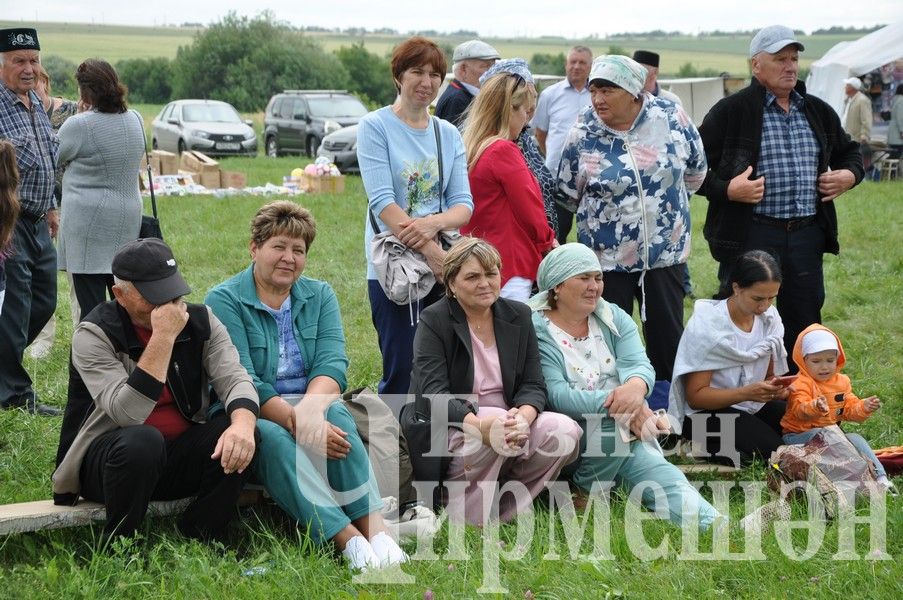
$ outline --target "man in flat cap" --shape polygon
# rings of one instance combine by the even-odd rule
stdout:
[[[681,105],[681,100],[677,95],[667,90],[662,89],[657,80],[660,62],[660,55],[654,52],[645,50],[636,50],[631,58],[646,68],[647,72],[644,91],[651,93],[654,96],[668,100],[678,105]]]
[[[23,408],[38,414],[60,414],[59,409],[38,403],[31,380],[22,363],[24,349],[33,341],[52,315],[56,306],[57,259],[52,240],[56,235],[59,224],[56,202],[54,198],[54,172],[57,158],[58,140],[53,134],[49,119],[35,91],[40,61],[40,47],[36,30],[27,28],[0,29],[0,138],[9,140],[15,147],[20,177],[18,192],[21,210],[16,222],[12,250],[4,265],[7,279],[3,309],[0,315],[0,408]]]
[[[479,91],[480,85],[480,76],[500,58],[498,51],[490,45],[480,40],[470,40],[457,46],[453,54],[453,78],[440,98],[436,106],[435,115],[460,127],[463,114]]]
[[[722,285],[729,284],[732,263],[739,254],[752,249],[764,250],[774,255],[782,268],[783,279],[776,304],[785,328],[784,344],[789,354],[799,333],[811,323],[820,322],[824,299],[823,252],[839,253],[837,219],[834,200],[862,180],[864,172],[859,147],[844,131],[837,113],[824,101],[806,93],[805,84],[797,80],[799,52],[804,49],[792,29],[777,24],[760,30],[752,40],[749,53],[753,79],[748,87],[716,103],[699,126],[710,168],[700,193],[709,199],[704,232],[712,255],[719,263],[719,278]]]
[[[221,538],[232,516],[256,448],[255,429],[259,405],[257,392],[225,327],[204,304],[186,304],[181,298],[191,291],[180,274],[170,248],[160,239],[146,238],[127,243],[118,250],[112,262],[114,300],[99,305],[81,320],[73,335],[67,407],[63,421],[53,482],[54,503],[73,506],[80,496],[106,505],[107,517],[103,538],[132,535],[141,523],[151,500],[165,500],[196,496],[177,523],[183,535],[201,539]],[[213,393],[220,402],[211,409]]]

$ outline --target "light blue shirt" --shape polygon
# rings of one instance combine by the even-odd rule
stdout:
[[[587,84],[578,92],[566,79],[545,89],[539,97],[535,114],[531,123],[533,127],[548,132],[545,145],[546,157],[545,164],[552,174],[558,173],[560,159],[568,133],[577,120],[583,109],[591,103],[591,99]]]
[[[308,382],[303,355],[295,337],[292,315],[291,296],[288,296],[278,311],[264,304],[263,308],[273,316],[277,325],[279,336],[279,357],[277,371],[277,376],[274,386],[279,395],[292,394],[302,394],[306,392]]]
[[[394,202],[412,217],[420,217],[448,210],[461,204],[472,210],[473,204],[467,173],[464,146],[459,132],[454,125],[446,121],[433,118],[426,129],[416,129],[406,124],[387,106],[368,114],[359,122],[357,154],[363,182],[368,199],[368,209],[373,212],[381,229],[387,228],[379,219],[379,214],[390,204]],[[364,214],[365,234],[364,245],[368,266],[367,279],[376,279],[370,256],[370,241],[374,234],[369,217]],[[440,186],[437,158],[438,154],[433,122],[439,122],[443,168],[443,180]]]

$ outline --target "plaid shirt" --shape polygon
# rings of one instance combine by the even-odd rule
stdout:
[[[777,103],[774,93],[766,91],[760,152],[756,176],[765,176],[765,190],[763,198],[754,208],[754,213],[776,218],[797,218],[814,215],[816,210],[819,148],[818,142],[803,112],[804,98],[795,91],[791,91],[789,112],[785,112]]]
[[[15,147],[18,167],[20,172],[19,198],[23,213],[32,216],[39,216],[57,207],[53,193],[59,141],[57,135],[53,133],[49,119],[37,96],[33,91],[29,92],[32,106],[30,111],[15,93],[0,83],[0,139],[8,139]]]

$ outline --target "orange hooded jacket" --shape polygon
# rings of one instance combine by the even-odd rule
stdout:
[[[845,364],[845,355],[840,339],[834,332],[820,324],[812,324],[799,334],[794,346],[792,357],[799,368],[799,377],[792,385],[791,393],[785,414],[780,423],[784,433],[801,433],[817,427],[824,427],[837,424],[842,420],[862,422],[872,414],[866,410],[863,401],[853,393],[849,377],[839,372]],[[837,361],[837,372],[825,382],[817,382],[808,371],[802,353],[802,339],[807,333],[818,328],[829,332],[835,337],[839,351]],[[816,406],[816,400],[823,395],[828,403],[828,412],[822,412]]]

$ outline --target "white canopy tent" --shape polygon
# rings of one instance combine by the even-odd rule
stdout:
[[[903,58],[903,21],[887,26],[852,42],[840,42],[832,48],[820,59],[812,63],[806,83],[807,91],[829,103],[841,115],[844,99],[843,80],[851,76],[859,76],[899,59]]]
[[[680,98],[682,106],[694,123],[698,126],[714,104],[725,97],[724,79],[720,77],[698,77],[692,78],[658,79],[658,83],[661,87],[675,94]]]

